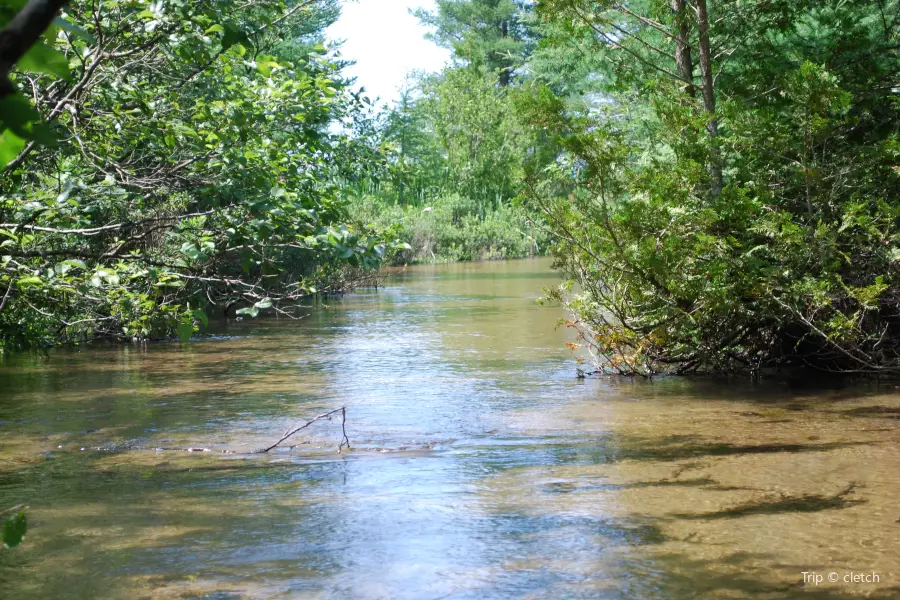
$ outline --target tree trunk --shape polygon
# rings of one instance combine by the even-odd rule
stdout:
[[[716,103],[709,35],[709,21],[706,0],[695,0],[695,3],[698,19],[700,61],[704,106],[709,118],[707,128],[711,141],[709,172],[712,180],[711,185],[711,195],[715,197],[719,196],[723,187],[723,172],[721,154],[717,146],[718,128],[718,123],[716,115]]]
[[[499,83],[501,87],[509,87],[511,76],[510,72],[511,68],[509,64],[509,60],[506,56],[501,56],[501,69],[499,75]],[[501,38],[504,39],[508,37],[509,33],[509,23],[505,20],[501,20]]]
[[[685,91],[691,98],[696,96],[696,88],[693,83],[693,66],[690,39],[689,23],[686,12],[686,0],[670,0],[670,4],[676,29],[674,34],[675,40],[675,53],[677,72],[685,82]]]
[[[510,68],[506,66],[503,66],[499,74],[499,83],[501,87],[509,87],[511,79],[510,76]]]

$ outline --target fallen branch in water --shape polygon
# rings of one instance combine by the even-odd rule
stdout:
[[[342,407],[317,416],[304,424],[289,430],[276,442],[272,445],[264,449],[260,450],[260,453],[267,453],[277,447],[283,442],[307,427],[318,421],[326,418],[330,420],[337,413],[341,413],[342,420],[341,424],[342,428],[342,439],[337,450],[341,453],[344,446],[350,448],[349,438],[347,436],[345,427],[346,423],[346,407]]]
[[[320,420],[326,419],[331,420],[337,413],[341,413],[342,438],[337,450],[340,454],[344,447],[350,448],[350,442],[346,432],[346,407],[341,407],[322,414],[303,424],[294,428],[287,430],[279,440],[267,448],[253,451],[252,453],[267,453],[277,447],[283,442],[314,423]],[[171,451],[195,453],[218,452],[225,454],[235,454],[233,450],[214,450],[204,447],[143,447],[130,445],[115,447],[96,447],[90,448],[82,447],[81,451],[88,449],[100,451],[137,450]],[[4,514],[10,511],[1,511],[0,515]]]

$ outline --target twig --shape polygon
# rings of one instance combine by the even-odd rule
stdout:
[[[0,313],[4,309],[9,299],[14,283],[14,279],[13,281],[11,277],[10,283],[7,289],[5,294],[0,302]]]
[[[38,226],[30,224],[4,223],[0,223],[0,228],[14,229],[14,233],[19,230],[25,230],[65,235],[91,236],[106,232],[119,230],[127,228],[135,228],[146,223],[180,221],[195,217],[212,215],[216,211],[208,211],[198,212],[176,215],[155,217],[151,217],[137,221],[117,223],[94,228],[68,229],[54,228]]]
[[[346,407],[342,407],[317,416],[304,424],[288,430],[279,440],[272,445],[259,451],[261,453],[267,453],[278,446],[283,442],[297,433],[311,425],[317,421],[328,418],[329,420],[335,414],[340,412],[342,417],[342,439],[339,445],[339,452],[341,452],[344,446],[350,448],[350,444],[349,439],[346,434]]]

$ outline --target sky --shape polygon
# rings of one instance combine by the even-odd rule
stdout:
[[[327,31],[331,40],[347,40],[340,51],[344,59],[356,61],[354,65],[345,70],[345,75],[357,77],[356,87],[364,86],[370,98],[380,97],[379,105],[398,98],[397,89],[402,85],[407,74],[413,70],[439,71],[450,58],[450,52],[423,38],[428,29],[423,27],[414,16],[409,14],[409,9],[422,7],[430,10],[434,8],[434,0],[349,0],[344,3],[341,18]]]

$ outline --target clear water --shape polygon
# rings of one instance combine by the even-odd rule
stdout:
[[[189,343],[54,352],[49,358],[14,357],[0,367],[0,507],[29,504],[30,530],[22,547],[0,553],[0,596],[7,598],[293,598],[426,599],[583,598],[638,599],[739,598],[900,598],[900,395],[892,388],[816,389],[791,382],[761,386],[666,379],[648,383],[576,379],[560,308],[536,304],[542,287],[557,281],[546,260],[415,267],[391,277],[384,288],[333,299],[301,321],[267,319],[229,324],[219,335]],[[262,455],[251,452],[276,440],[288,426],[345,405],[352,450],[339,455],[340,421],[319,421],[295,438],[296,447]],[[842,581],[849,573],[878,574],[878,583]],[[210,448],[192,453],[157,448]]]

